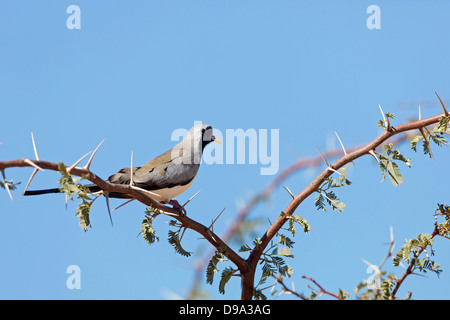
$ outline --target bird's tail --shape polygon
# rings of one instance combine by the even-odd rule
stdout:
[[[59,193],[61,192],[59,188],[50,188],[52,189],[33,190],[28,190],[23,194],[24,196],[39,195],[53,193]],[[100,191],[102,189],[101,188],[94,184],[90,184],[88,185],[84,185],[84,187],[88,188],[91,193]]]

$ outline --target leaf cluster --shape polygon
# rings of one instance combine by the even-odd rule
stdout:
[[[306,219],[305,219],[300,216],[294,215],[287,215],[283,212],[281,212],[280,216],[282,217],[286,217],[289,219],[288,222],[288,231],[291,233],[294,238],[297,232],[295,226],[296,223],[300,225],[303,229],[304,233],[309,233],[311,229],[310,225],[309,224]]]
[[[58,171],[60,172],[61,176],[58,182],[60,192],[64,193],[69,200],[74,200],[74,195],[76,195],[77,199],[81,199],[79,205],[75,214],[79,219],[79,223],[81,228],[86,232],[87,231],[87,227],[91,227],[90,218],[89,216],[91,207],[95,199],[90,198],[91,193],[88,188],[80,184],[75,184],[83,178],[77,178],[75,179],[67,172],[66,167],[61,161],[58,165]]]
[[[156,235],[156,232],[152,224],[152,220],[148,217],[145,217],[142,222],[141,228],[141,232],[144,239],[147,243],[152,244],[159,241],[159,239]]]
[[[261,277],[254,289],[254,299],[261,299],[265,300],[267,298],[262,291],[261,286],[267,281],[269,277],[276,278],[281,276],[286,277],[290,277],[294,270],[286,263],[285,258],[293,258],[292,251],[291,249],[295,242],[288,237],[280,233],[277,233],[278,239],[276,242],[272,240],[270,245],[262,254],[259,263],[262,267]],[[248,252],[252,250],[248,245],[242,245],[239,251],[242,252]],[[258,241],[254,241],[255,248],[257,249]],[[272,295],[276,293],[276,291],[272,291]]]
[[[450,117],[443,116],[440,120],[438,124],[430,131],[426,127],[421,130],[421,133],[413,137],[410,142],[413,151],[417,152],[417,147],[418,143],[422,140],[423,153],[431,158],[432,154],[429,142],[431,141],[440,147],[444,145],[448,144],[444,134],[450,134],[449,121],[450,123]]]
[[[381,127],[386,128],[387,121],[389,121],[389,117],[391,119],[395,119],[395,115],[389,112],[389,111],[385,113],[384,113],[386,120],[384,121],[385,120],[380,120],[377,122],[377,126]]]
[[[180,254],[186,257],[190,257],[192,253],[193,252],[186,251],[181,245],[181,240],[180,233],[183,228],[183,226],[178,224],[179,223],[175,220],[170,220],[169,225],[173,226],[177,226],[179,227],[177,231],[169,230],[168,234],[168,241],[174,248],[176,253]]]
[[[227,262],[228,260],[225,255],[222,248],[217,248],[219,249],[215,251],[215,255],[211,259],[208,264],[206,271],[206,283],[213,285],[214,275],[220,271],[217,266],[219,262]],[[222,272],[220,281],[219,286],[219,291],[221,294],[225,294],[225,287],[228,282],[235,273],[238,272],[238,269],[234,269],[230,267],[226,267]]]
[[[410,159],[402,155],[398,149],[394,149],[392,143],[388,144],[382,145],[382,154],[378,153],[379,162],[379,166],[382,172],[382,182],[384,181],[387,173],[390,180],[394,186],[398,186],[404,182],[403,178],[400,172],[400,169],[395,160],[401,161],[405,163],[409,167],[411,167]]]
[[[440,266],[435,261],[431,260],[431,257],[434,256],[434,251],[432,247],[434,240],[432,235],[428,234],[419,234],[416,238],[407,240],[397,254],[393,259],[393,265],[398,266],[402,260],[409,264],[411,267],[411,271],[419,270],[421,272],[426,273],[429,271],[436,273],[438,276],[443,271],[439,269]],[[424,256],[420,257],[423,252],[425,252]]]
[[[7,186],[8,186],[10,190],[13,190],[17,189],[17,184],[18,186],[21,182],[14,183],[11,179],[11,181],[1,181],[0,179],[0,188],[5,189],[7,184]]]
[[[333,211],[344,212],[345,204],[338,198],[333,189],[351,185],[351,181],[347,177],[347,170],[350,163],[338,171],[339,176],[335,178],[329,177],[325,180],[321,187],[320,186],[317,192],[320,193],[315,197],[314,202],[317,210],[321,210],[326,211],[326,203],[331,207]]]
[[[142,222],[141,227],[141,232],[144,239],[148,244],[152,244],[159,241],[159,239],[156,235],[156,231],[152,224],[152,221],[160,214],[160,210],[156,208],[151,207],[147,207],[145,211],[145,216]]]

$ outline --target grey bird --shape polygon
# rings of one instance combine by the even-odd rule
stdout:
[[[193,183],[197,174],[200,164],[201,156],[206,145],[213,141],[220,142],[212,133],[212,127],[206,124],[195,124],[188,132],[181,142],[174,147],[139,167],[133,168],[123,168],[108,178],[108,182],[119,184],[130,184],[131,172],[133,170],[133,185],[151,192],[148,194],[152,199],[164,204],[170,204],[175,208],[179,209],[182,214],[186,214],[184,208],[174,198],[186,191]],[[60,192],[59,188],[36,190],[25,191],[24,195],[35,195]],[[128,194],[122,193],[109,192],[106,196],[114,198],[131,198]],[[91,193],[101,191],[101,188],[94,184],[85,185]]]

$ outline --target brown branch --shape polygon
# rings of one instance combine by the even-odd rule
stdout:
[[[243,274],[242,281],[242,290],[241,299],[248,300],[252,299],[255,272],[257,264],[263,252],[271,240],[283,226],[301,203],[313,193],[317,191],[327,178],[334,172],[326,168],[302,191],[298,194],[295,197],[283,211],[286,215],[280,215],[272,224],[264,234],[258,247],[251,252],[247,260],[249,264],[249,273]],[[374,150],[391,137],[397,134],[412,130],[416,130],[437,123],[446,114],[441,114],[424,119],[411,122],[394,127],[391,126],[370,143],[341,157],[330,165],[332,169],[337,170],[354,160],[370,153],[370,151]]]
[[[282,294],[283,293],[287,292],[288,294],[292,294],[303,300],[308,300],[308,299],[297,292],[295,290],[288,288],[281,277],[277,277],[279,278],[276,278],[276,282],[275,285],[278,284],[280,284],[283,288]]]
[[[207,227],[186,216],[181,216],[178,210],[165,206],[151,199],[147,193],[147,191],[130,185],[116,184],[111,183],[102,179],[93,173],[89,169],[74,167],[71,170],[71,174],[88,180],[100,187],[103,190],[107,192],[115,192],[128,194],[145,205],[161,210],[165,214],[169,215],[181,222],[184,226],[193,230],[200,234],[215,247],[220,249],[239,269],[243,273],[248,273],[248,263],[233,250],[218,236]],[[43,169],[58,171],[58,164],[41,160],[17,159],[19,160],[0,161],[0,171],[10,168],[17,167],[34,167],[33,164]]]
[[[339,300],[342,300],[342,298],[337,295],[330,292],[326,290],[315,281],[315,279],[308,277],[304,275],[301,277],[310,281],[314,283],[319,289],[321,294],[327,294]]]
[[[414,253],[414,259],[411,259],[410,263],[409,263],[408,267],[404,273],[396,282],[396,284],[392,292],[390,298],[395,300],[395,296],[398,290],[404,281],[409,275],[413,274],[414,266],[415,268],[417,258],[421,255],[423,251],[425,251],[426,247],[421,247],[420,249],[415,252]],[[432,239],[437,235],[439,234],[439,228],[437,224],[436,224],[431,236]]]
[[[313,157],[299,158],[290,165],[285,168],[268,184],[258,193],[251,198],[246,205],[241,208],[235,218],[230,227],[222,234],[221,238],[224,242],[228,242],[238,231],[242,225],[242,224],[258,203],[266,199],[286,180],[294,174],[305,168],[318,166],[323,162],[321,154]],[[215,255],[215,250],[211,250],[203,259],[197,262],[195,269],[195,273],[192,288],[192,292],[197,292],[197,287],[200,283],[200,279],[204,270],[211,259]],[[324,152],[323,156],[329,159],[345,155],[356,150],[362,146],[358,145],[347,148],[343,146],[341,139],[337,136],[342,148],[343,149],[334,149]],[[394,145],[397,145],[402,143],[408,139],[407,134],[392,138],[390,142]]]

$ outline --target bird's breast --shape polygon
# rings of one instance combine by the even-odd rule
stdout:
[[[182,185],[177,185],[169,188],[164,188],[156,190],[152,190],[150,191],[151,193],[150,197],[154,200],[161,202],[161,201],[168,202],[184,192],[192,185],[195,179],[195,176],[188,184]]]

